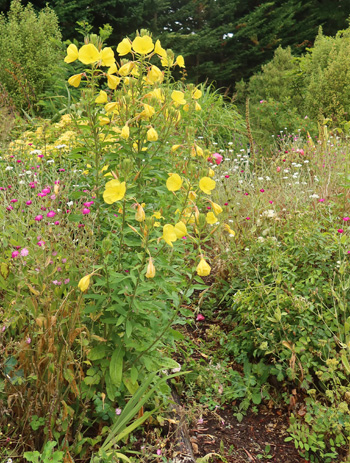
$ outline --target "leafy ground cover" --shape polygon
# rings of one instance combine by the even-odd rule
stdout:
[[[170,392],[176,391],[185,407],[197,462],[246,460],[303,461],[329,463],[346,458],[350,439],[349,338],[349,175],[348,140],[325,131],[318,142],[297,132],[292,134],[282,132],[268,154],[247,149],[244,124],[234,108],[228,108],[216,91],[171,79],[173,69],[182,72],[184,60],[142,31],[132,42],[126,37],[117,47],[119,60],[99,36],[91,35],[80,48],[70,43],[65,60],[73,69],[68,83],[80,97],[67,100],[68,112],[57,122],[35,120],[2,148],[0,168],[0,321],[0,457],[5,461],[61,462],[174,461],[170,424],[177,426],[177,416],[169,418],[173,405]],[[254,423],[265,422],[265,418],[282,432],[273,441],[260,431],[262,439],[243,446],[236,435],[239,429],[250,431]],[[202,440],[203,424],[214,430],[214,419],[219,420],[213,441]]]

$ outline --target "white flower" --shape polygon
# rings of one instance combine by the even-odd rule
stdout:
[[[316,194],[312,194],[314,195],[309,196],[309,198],[316,199],[317,199],[320,197]]]
[[[67,147],[67,145],[63,144],[61,144],[54,147],[57,149],[62,149]]]
[[[68,203],[67,201],[67,206],[69,207],[73,206],[74,202],[73,204],[73,201],[69,201]]]
[[[5,169],[5,171],[8,171],[13,170],[13,167],[11,166],[7,166]]]
[[[42,151],[40,150],[33,150],[28,154],[32,155],[37,154],[37,155],[42,154]]]
[[[265,238],[261,236],[260,235],[257,239],[257,241],[262,242],[266,241],[265,240]]]
[[[22,185],[26,183],[24,180],[19,181],[18,183]]]
[[[48,160],[47,159],[47,163],[52,163],[56,162],[52,159]]]

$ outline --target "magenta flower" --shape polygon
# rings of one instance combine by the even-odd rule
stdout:
[[[225,178],[229,178],[230,176],[229,175],[225,175]]]
[[[82,228],[86,226],[85,225],[80,223],[78,224],[78,228]]]
[[[269,201],[270,204],[273,204],[273,201]]]
[[[31,338],[29,337],[26,339],[26,343],[29,344],[31,343]]]
[[[42,158],[45,157],[41,154],[38,154],[37,156],[38,158]]]
[[[323,198],[319,199],[319,203],[320,201],[321,203],[325,201],[325,200],[326,199]]]
[[[204,321],[205,319],[205,318],[202,314],[198,314],[196,318],[196,321]]]
[[[250,217],[246,217],[246,220],[250,220]]]
[[[18,163],[19,163],[23,162],[20,160],[15,161]]]
[[[345,231],[342,229],[338,229],[338,233],[342,233]]]
[[[42,193],[47,194],[49,194],[51,191],[51,189],[47,187],[43,189],[42,192]]]
[[[266,191],[264,189],[260,189],[260,192],[263,193]]]
[[[218,153],[215,153],[213,154],[207,158],[207,161],[214,163],[214,162],[218,165],[220,165],[223,159],[223,156]]]
[[[11,199],[10,201],[11,203],[15,203],[18,202],[18,199]]]
[[[28,255],[29,253],[28,249],[27,248],[23,248],[20,253],[23,257]]]
[[[37,215],[34,220],[37,221],[41,221],[43,218],[43,216],[41,215]]]
[[[93,204],[94,204],[94,201],[89,201],[91,202],[87,202],[83,203],[84,206],[88,208]]]
[[[47,217],[50,218],[54,217],[56,214],[54,211],[50,211],[47,213]]]
[[[13,257],[11,258],[16,258],[19,254],[19,252],[17,251],[13,251],[11,255]]]
[[[345,217],[344,216],[343,221],[347,221],[350,220],[350,217]]]
[[[60,222],[59,221],[55,221],[54,224],[54,225],[58,225],[56,226],[60,225]]]
[[[62,263],[66,263],[67,261],[67,259],[65,258],[63,258],[61,259]]]
[[[65,169],[64,168],[60,168],[59,171],[60,172],[65,172]]]
[[[32,203],[32,201],[30,200],[26,202],[26,205],[31,205]]]
[[[86,215],[90,213],[90,209],[87,208],[83,208],[82,213],[82,214]]]
[[[38,246],[41,247],[45,245],[45,241],[41,240],[40,239],[37,243]]]
[[[228,205],[227,201],[226,203],[224,203],[225,206],[229,206]]]
[[[158,453],[156,454],[160,456],[162,453],[161,449],[157,449],[156,453]]]
[[[64,284],[68,284],[70,281],[70,279],[68,278],[64,280]]]
[[[116,415],[120,416],[119,415],[123,412],[122,411],[120,408],[116,408],[115,411]]]
[[[8,206],[5,208],[9,211],[13,210],[13,206]]]

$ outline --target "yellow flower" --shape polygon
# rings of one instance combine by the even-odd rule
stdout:
[[[156,66],[152,65],[151,69],[148,72],[146,81],[148,82],[146,83],[151,83],[162,82],[164,78],[164,75],[162,71]]]
[[[235,231],[232,230],[228,224],[224,224],[224,227],[225,229],[230,235],[235,236]]]
[[[101,56],[97,49],[93,44],[89,43],[90,44],[84,45],[82,46],[79,51],[78,59],[84,64],[91,64],[96,62],[100,60]]]
[[[163,238],[167,244],[173,247],[172,241],[173,242],[177,241],[177,237],[174,226],[169,224],[166,224],[163,228]]]
[[[158,135],[157,131],[153,128],[151,127],[147,132],[147,140],[152,142],[153,141],[157,141],[158,139]]]
[[[161,219],[163,218],[164,220],[164,217],[162,216],[160,211],[157,211],[151,216],[154,217],[157,219]]]
[[[107,83],[109,88],[113,90],[117,87],[120,82],[121,79],[119,77],[112,75],[107,74]]]
[[[155,89],[151,92],[146,95],[152,97],[153,97],[162,102],[164,102],[165,98],[164,92],[159,88],[158,88],[156,89]]]
[[[213,169],[209,168],[208,171],[209,178],[210,176],[211,178],[214,177],[215,173],[215,171]]]
[[[209,224],[213,224],[217,222],[217,218],[214,214],[213,212],[208,212],[206,216],[206,222]]]
[[[177,64],[179,67],[184,68],[185,66],[184,59],[182,55],[180,55],[176,58],[175,65]]]
[[[87,290],[89,286],[91,277],[94,274],[90,274],[88,275],[87,275],[82,278],[81,279],[78,284],[78,288],[83,292]]]
[[[183,222],[179,222],[175,225],[174,230],[176,235],[178,239],[182,238],[182,237],[187,235],[188,234],[186,226]]]
[[[72,44],[70,44],[67,49],[67,55],[64,60],[66,63],[70,63],[75,61],[78,57],[79,53],[77,48],[76,45]]]
[[[183,146],[181,145],[177,144],[179,145],[173,145],[171,149],[171,153],[172,152],[176,151],[179,147]]]
[[[111,204],[124,198],[126,190],[126,186],[125,182],[120,183],[118,179],[114,179],[108,182],[107,182],[105,186],[105,190],[103,194],[103,198],[104,200],[107,204]]]
[[[135,64],[133,63],[135,62],[129,62],[120,67],[120,68],[118,72],[121,76],[126,76],[131,73],[132,70]]]
[[[174,90],[171,95],[172,100],[176,103],[182,105],[186,103],[186,101],[184,98],[184,93],[180,91]]]
[[[198,156],[204,156],[204,153],[202,149],[197,145],[193,145],[191,149],[191,156],[194,157],[197,155]]]
[[[110,67],[111,66],[115,63],[115,60],[114,53],[111,47],[107,47],[103,49],[102,50],[100,54],[101,56],[101,64],[104,66]]]
[[[196,199],[197,195],[194,191],[190,191],[189,194],[189,199],[193,201]]]
[[[168,190],[173,192],[178,191],[181,187],[183,182],[181,178],[178,174],[168,174],[170,175],[166,182],[166,186]]]
[[[189,104],[188,103],[183,106],[183,110],[187,112],[189,111]]]
[[[161,62],[162,66],[166,67],[170,67],[174,64],[173,55],[171,56],[167,54],[166,55],[162,57]]]
[[[82,75],[83,74],[76,74],[78,75],[74,75],[69,78],[68,81],[69,84],[75,87],[79,87],[81,81]]]
[[[210,274],[211,268],[209,264],[205,261],[203,257],[201,257],[201,259],[196,269],[198,275],[201,276],[207,276]]]
[[[114,74],[118,72],[118,69],[115,63],[114,62],[108,70],[107,74],[110,75]]]
[[[152,257],[150,257],[149,260],[147,268],[146,277],[147,278],[154,278],[156,271],[155,267],[153,263]]]
[[[99,124],[102,125],[106,125],[110,123],[110,119],[108,117],[100,116],[99,119]]]
[[[196,111],[200,111],[202,109],[200,104],[196,101],[195,104],[195,109]]]
[[[148,119],[152,117],[155,113],[155,109],[151,106],[147,104],[144,104],[144,109],[140,114],[141,116],[146,118]]]
[[[118,44],[117,51],[119,55],[120,56],[124,56],[129,53],[131,52],[131,43],[129,39],[125,38]]]
[[[106,103],[108,100],[107,93],[105,91],[101,90],[95,100],[95,103]]]
[[[136,37],[132,43],[132,47],[135,52],[141,54],[145,55],[153,51],[154,47],[154,45],[150,36],[146,35],[142,37]]]
[[[110,102],[105,105],[105,110],[107,113],[112,111],[116,108],[118,107],[118,103],[116,102]]]
[[[143,222],[145,219],[145,212],[142,206],[143,205],[138,204],[137,206],[137,210],[135,214],[135,219],[139,222]]]
[[[197,88],[198,89],[195,89],[192,93],[192,98],[194,99],[198,99],[202,96],[202,92],[201,90]]]
[[[126,140],[129,138],[130,132],[129,127],[126,125],[122,128],[121,133],[121,137]]]
[[[211,201],[210,202],[215,214],[218,215],[223,212],[223,210],[219,204],[218,206],[218,204]]]
[[[200,180],[199,185],[199,187],[203,192],[207,194],[211,194],[211,192],[214,188],[215,190],[216,183],[215,181],[208,177],[204,177]]]
[[[160,41],[158,40],[157,40],[155,45],[154,52],[159,55],[163,58],[166,58],[167,54],[165,49],[161,47]]]

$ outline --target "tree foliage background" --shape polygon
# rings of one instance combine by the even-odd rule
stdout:
[[[272,59],[275,50],[280,46],[285,47],[290,46],[293,55],[301,55],[314,41],[321,24],[325,35],[334,35],[339,30],[347,27],[347,19],[350,14],[350,0],[274,0],[268,1],[244,0],[103,0],[96,2],[89,0],[72,0],[68,2],[64,0],[33,0],[32,3],[36,11],[48,6],[54,9],[58,17],[64,40],[78,37],[76,29],[77,21],[87,20],[96,30],[108,22],[113,28],[113,33],[109,41],[110,45],[116,44],[125,36],[133,37],[136,29],[147,28],[162,41],[163,45],[182,53],[185,57],[189,79],[195,82],[213,81],[220,87],[234,88],[234,84],[242,78],[246,79],[260,69],[261,65]],[[0,10],[4,13],[8,12],[11,0],[0,0]],[[28,0],[23,0],[23,5],[27,4]]]

